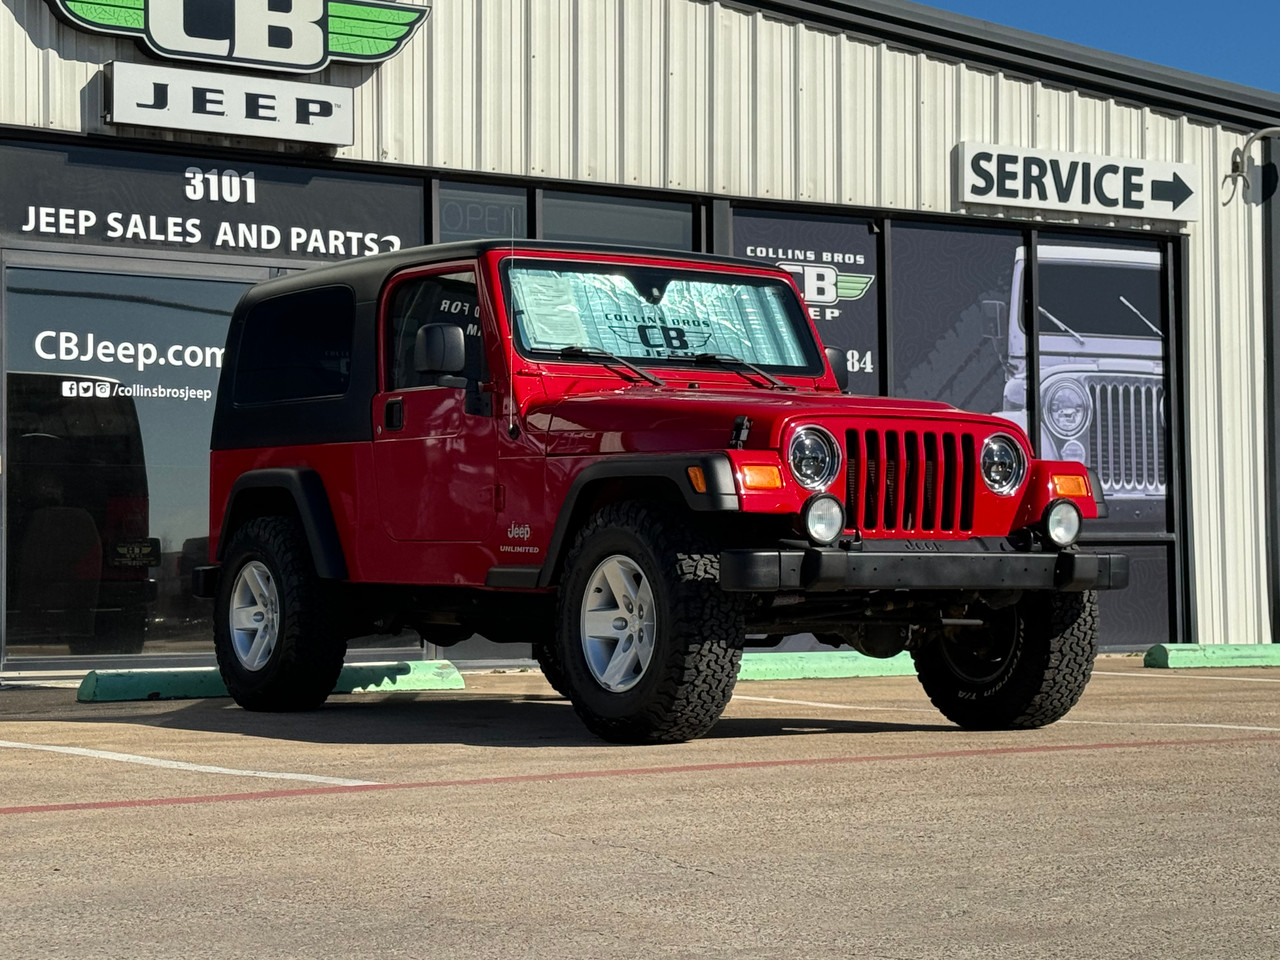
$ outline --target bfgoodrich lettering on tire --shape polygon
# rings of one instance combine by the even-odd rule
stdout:
[[[583,526],[566,561],[557,614],[557,657],[573,707],[589,729],[608,741],[627,743],[677,742],[700,736],[713,726],[730,699],[739,669],[744,633],[740,603],[719,589],[716,561],[689,564],[690,555],[715,556],[690,528],[687,519],[658,504],[622,503],[603,508]]]
[[[1016,606],[997,610],[971,610],[969,616],[980,615],[986,626],[956,630],[953,635],[940,637],[913,654],[919,680],[935,706],[953,722],[970,729],[1029,729],[1043,726],[1062,718],[1078,701],[1089,679],[1097,653],[1098,613],[1095,593],[1036,593],[1027,593]]]
[[[264,517],[251,520],[238,529],[227,549],[223,575],[215,609],[215,651],[223,680],[235,701],[245,709],[269,711],[305,710],[320,706],[337,683],[345,655],[346,640],[335,627],[300,524],[288,517]]]

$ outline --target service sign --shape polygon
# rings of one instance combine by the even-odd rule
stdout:
[[[204,72],[115,61],[107,67],[109,102],[106,113],[108,123],[149,126],[234,136],[252,136],[344,146],[354,143],[354,92],[349,88],[231,74],[212,75]]]
[[[1201,219],[1201,200],[1196,188],[1201,182],[1198,168],[1190,164],[1067,153],[965,142],[957,150],[959,186],[958,203],[965,205],[991,205],[1106,216],[1191,222]]]

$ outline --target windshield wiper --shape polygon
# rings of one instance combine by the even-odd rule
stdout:
[[[733,355],[720,353],[702,353],[694,357],[694,363],[698,365],[707,365],[736,366],[748,369],[766,380],[773,388],[791,391],[797,389],[793,385],[787,384],[773,376],[758,366]]]
[[[1163,337],[1162,331],[1148,320],[1139,309],[1130,302],[1122,295],[1119,298],[1120,302],[1130,310],[1149,328],[1158,336]]]
[[[1069,334],[1082,346],[1086,345],[1086,341],[1079,334],[1057,318],[1042,306],[1039,309],[1040,314],[1047,318],[1058,327],[1065,332]]]
[[[624,367],[656,386],[665,386],[665,382],[660,378],[625,359],[605,350],[591,347],[573,346],[567,346],[559,350],[558,356],[564,359],[589,358],[610,361]]]

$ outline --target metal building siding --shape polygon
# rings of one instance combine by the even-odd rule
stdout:
[[[1219,203],[1219,183],[1243,134],[996,70],[989,70],[708,0],[436,0],[427,24],[399,55],[375,68],[339,65],[306,80],[356,87],[356,140],[339,158],[474,173],[624,186],[902,211],[954,212],[953,148],[962,140],[1197,163],[1204,219],[1189,228],[1187,329],[1187,466],[1198,637],[1202,642],[1267,640],[1266,552],[1264,539],[1261,215],[1256,205]],[[7,0],[0,8],[0,123],[77,133],[100,130],[88,89],[100,63],[146,58],[132,42],[89,35],[56,22],[44,0]],[[1139,235],[1170,232],[1171,224],[1074,215],[1056,222],[1133,228]],[[265,141],[232,142],[179,133],[132,130],[125,134],[197,144],[269,147]],[[966,211],[985,218],[1026,223],[1025,214],[998,208]]]

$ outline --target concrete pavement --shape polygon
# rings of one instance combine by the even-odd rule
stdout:
[[[1275,885],[1280,872],[1280,671],[1153,671],[1132,657],[1105,657],[1077,710],[1052,728],[1024,733],[966,734],[940,718],[911,678],[742,683],[723,721],[705,739],[673,747],[615,747],[594,740],[536,674],[469,675],[467,691],[334,697],[321,712],[292,715],[249,714],[227,700],[76,705],[73,690],[4,690],[0,702],[0,955],[16,959],[66,957],[610,957],[945,958],[1274,958],[1280,951]]]

